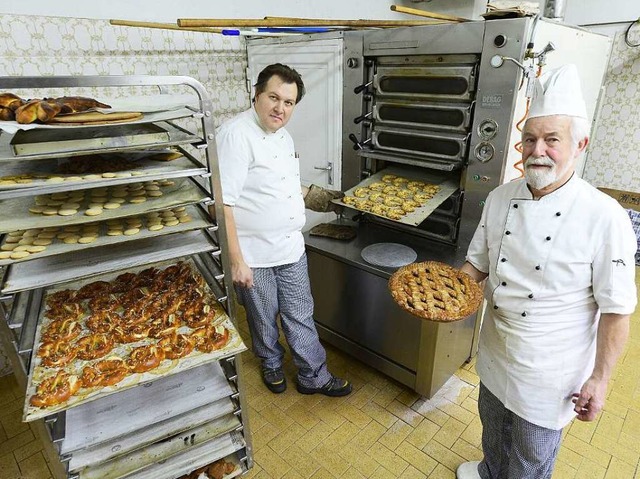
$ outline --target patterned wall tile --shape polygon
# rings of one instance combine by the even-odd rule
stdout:
[[[583,178],[595,186],[599,186],[636,192],[640,192],[640,107],[640,47],[631,48],[625,44],[623,32],[616,34],[606,76],[600,116],[592,140],[589,156],[585,165]],[[630,40],[637,43],[640,39],[640,33]]]

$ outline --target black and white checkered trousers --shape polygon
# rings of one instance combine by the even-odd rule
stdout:
[[[283,333],[292,353],[294,363],[298,369],[298,381],[302,386],[312,388],[324,386],[331,378],[326,363],[326,351],[320,343],[313,319],[314,305],[309,280],[306,253],[296,263],[266,268],[252,268],[254,285],[250,288],[236,287],[238,298],[245,308],[251,335],[254,354],[261,359],[263,368],[281,368],[285,351],[278,339],[279,335],[277,319],[279,313]]]
[[[548,429],[531,423],[523,419],[506,408],[500,400],[496,397],[481,383],[478,402],[479,413],[483,429],[482,436],[482,445],[484,457],[478,468],[481,479],[550,479],[553,471],[561,440],[562,430]]]

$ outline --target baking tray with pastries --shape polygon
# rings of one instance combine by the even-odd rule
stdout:
[[[26,261],[43,257],[74,252],[83,249],[117,244],[127,241],[205,228],[213,226],[211,221],[201,208],[194,205],[188,205],[124,217],[76,225],[41,228],[13,231],[5,235],[0,242],[0,266]]]
[[[178,479],[230,479],[239,475],[242,474],[243,470],[237,457],[235,454],[219,459],[207,465],[198,468],[188,474],[179,477]]]
[[[92,188],[80,190],[71,190],[39,195],[5,199],[0,201],[0,233],[7,233],[22,230],[75,225],[135,215],[204,201],[208,198],[207,193],[189,178],[165,179]]]
[[[139,112],[104,112],[98,110],[110,109],[111,105],[104,103],[92,98],[79,96],[65,96],[53,98],[43,98],[25,99],[15,94],[3,91],[0,95],[0,121],[15,121],[19,124],[32,124],[36,123],[65,125],[90,124],[99,124],[115,122],[126,122],[140,119],[143,115]]]
[[[401,223],[416,226],[423,222],[436,208],[457,190],[459,186],[455,180],[424,169],[412,168],[388,167],[370,176],[354,187],[346,191],[344,197],[333,201],[334,203]]]
[[[30,188],[59,189],[62,185],[72,183],[76,185],[106,184],[146,180],[150,178],[188,176],[206,173],[206,168],[188,153],[171,149],[135,151],[134,152],[86,155],[68,158],[13,162],[0,162],[0,191],[26,190]]]
[[[46,291],[40,310],[28,380],[24,416],[24,421],[31,421],[160,377],[174,374],[211,361],[216,361],[247,349],[236,329],[191,259],[177,262],[171,261],[97,277],[73,284],[61,285]]]

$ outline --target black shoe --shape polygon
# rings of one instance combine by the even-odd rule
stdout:
[[[318,393],[332,397],[338,397],[348,395],[352,390],[352,386],[349,381],[335,377],[332,377],[324,386],[317,388],[308,388],[297,383],[297,391],[302,394],[314,394]]]
[[[283,372],[281,368],[271,369],[266,369],[266,368],[262,370],[262,378],[264,383],[270,391],[277,394],[281,393],[285,391],[287,386],[285,377]]]

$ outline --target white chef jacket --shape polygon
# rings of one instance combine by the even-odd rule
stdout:
[[[510,410],[532,423],[551,429],[562,429],[575,415],[570,397],[579,390],[592,372],[595,356],[597,325],[600,313],[630,314],[634,311],[636,300],[634,254],[637,246],[629,218],[617,202],[574,175],[564,186],[535,201],[524,180],[519,180],[497,187],[487,198],[482,217],[468,250],[467,260],[479,270],[489,274],[484,294],[488,304],[480,335],[477,370],[482,382]]]
[[[304,252],[304,241],[301,231],[305,223],[305,211],[300,181],[299,164],[290,134],[283,127],[274,133],[265,131],[261,126],[256,111],[252,108],[223,123],[217,132],[216,139],[224,205],[233,207],[239,243],[245,261],[249,267],[269,267],[293,263],[299,260]]]

